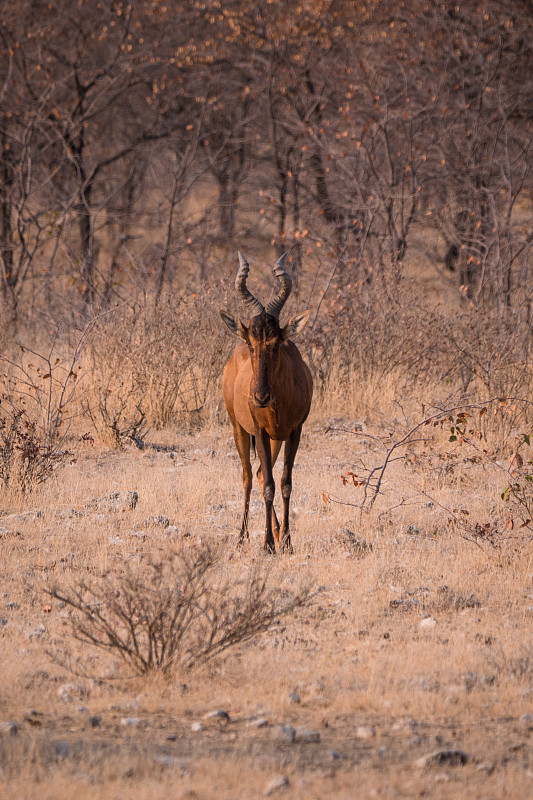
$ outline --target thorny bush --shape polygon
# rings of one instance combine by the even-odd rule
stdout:
[[[459,400],[476,400],[492,397],[530,396],[533,382],[531,351],[531,330],[526,311],[492,312],[471,307],[453,308],[423,304],[415,281],[393,275],[392,268],[368,284],[349,284],[337,289],[331,287],[314,325],[304,333],[303,341],[315,378],[318,397],[322,396],[326,402],[337,395],[345,413],[363,414],[389,400],[394,403],[403,396],[415,395],[426,402],[441,402],[444,392],[447,404]],[[515,424],[509,416],[508,434]]]
[[[533,532],[533,459],[529,457],[533,433],[529,432],[518,437],[518,443],[512,458],[509,470],[510,480],[501,495],[502,500],[509,504],[511,517],[515,516],[520,522],[520,528]],[[525,445],[528,449],[526,460],[520,451]]]
[[[268,578],[264,572],[253,572],[242,588],[223,576],[216,550],[207,544],[170,554],[163,561],[153,561],[134,570],[129,566],[121,575],[110,574],[99,579],[90,580],[82,578],[69,588],[53,585],[47,591],[51,597],[66,604],[71,611],[66,623],[74,640],[120,658],[135,674],[141,675],[154,671],[185,670],[278,625],[280,620],[308,602],[312,595],[309,587],[302,588],[294,594],[283,593],[268,585]]]
[[[17,489],[26,493],[45,481],[61,466],[70,455],[65,445],[71,416],[71,409],[78,379],[78,361],[83,341],[83,336],[68,359],[57,354],[55,340],[46,355],[19,345],[15,358],[3,356],[0,392],[0,482],[4,488]]]
[[[88,388],[83,404],[84,412],[91,420],[97,432],[119,448],[129,438],[140,443],[146,424],[160,429],[180,417],[195,421],[209,414],[218,400],[217,392],[219,381],[229,350],[228,338],[220,325],[218,315],[210,306],[209,298],[204,297],[202,301],[196,296],[189,296],[155,308],[146,306],[138,310],[116,311],[98,323],[86,349]]]

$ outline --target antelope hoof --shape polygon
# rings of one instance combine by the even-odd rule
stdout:
[[[249,536],[241,533],[238,540],[237,545],[237,549],[239,550],[243,550],[245,546],[249,541]]]
[[[281,550],[284,553],[292,555],[294,552],[290,539],[290,537],[284,537],[282,541]]]

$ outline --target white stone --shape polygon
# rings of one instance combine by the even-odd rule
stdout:
[[[356,738],[364,740],[367,740],[375,736],[375,731],[374,727],[362,725],[357,728],[355,734]]]
[[[270,781],[265,790],[264,795],[266,796],[270,796],[278,791],[289,787],[289,779],[285,776],[276,776]]]

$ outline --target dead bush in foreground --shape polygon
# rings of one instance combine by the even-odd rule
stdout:
[[[265,573],[253,572],[241,591],[228,579],[222,576],[216,551],[208,545],[203,547],[173,554],[162,561],[152,562],[135,570],[130,568],[121,575],[110,574],[100,579],[91,581],[81,579],[67,590],[55,584],[46,591],[51,597],[66,604],[72,611],[67,621],[72,637],[84,645],[89,645],[119,658],[139,676],[156,670],[165,673],[172,669],[183,671],[221,652],[277,625],[279,621],[310,600],[312,591],[306,586],[292,596],[270,587]]]

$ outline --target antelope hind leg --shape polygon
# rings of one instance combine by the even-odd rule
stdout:
[[[289,553],[293,553],[293,549],[290,536],[290,498],[292,490],[292,474],[294,462],[300,441],[302,425],[300,425],[291,435],[285,443],[284,456],[284,467],[281,482],[281,491],[283,503],[283,519],[280,538],[280,546],[282,550]]]

